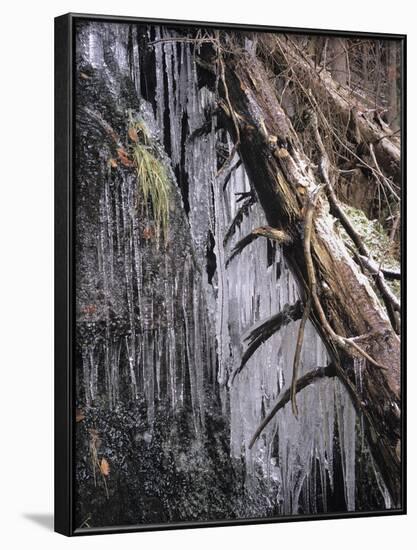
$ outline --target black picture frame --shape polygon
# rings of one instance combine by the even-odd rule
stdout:
[[[406,341],[406,195],[406,69],[407,39],[406,35],[252,25],[226,23],[81,14],[70,13],[55,18],[55,371],[55,531],[68,536],[207,527],[227,525],[241,525],[358,517],[386,516],[406,514]],[[400,40],[402,49],[402,79],[401,144],[402,199],[401,256],[402,319],[401,366],[402,379],[401,388],[403,406],[401,447],[402,465],[402,505],[400,509],[365,512],[332,513],[259,519],[244,519],[111,527],[76,529],[74,525],[74,442],[73,425],[74,403],[74,294],[75,273],[74,268],[74,229],[75,225],[73,175],[74,141],[74,43],[75,23],[80,20],[110,22],[133,22],[181,27],[205,26],[209,28],[318,35]]]

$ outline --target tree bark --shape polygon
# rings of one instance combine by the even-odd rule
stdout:
[[[344,48],[344,40],[340,38],[332,38],[329,45],[330,49],[329,55],[330,53],[331,59],[330,66],[333,78],[342,85],[346,85],[347,81],[348,68],[346,52]]]
[[[395,41],[391,41],[388,46],[388,56],[389,62],[387,74],[389,90],[387,119],[392,130],[395,131],[399,129],[399,118],[398,99],[397,76],[397,57],[398,43]]]
[[[337,344],[323,325],[321,313],[313,301],[311,319],[325,342],[332,361],[341,365],[338,375],[346,385],[357,408],[364,416],[369,444],[374,458],[395,505],[399,505],[401,500],[400,419],[400,340],[393,330],[388,318],[369,282],[352,259],[334,228],[334,219],[329,213],[329,208],[323,193],[314,212],[311,239],[311,256],[317,280],[317,291],[323,312],[332,330],[344,338],[359,337],[360,347],[383,368],[378,367],[361,358],[363,389],[357,388],[352,362],[352,350]],[[304,155],[301,144],[278,100],[262,62],[253,55],[240,50],[224,57],[224,78],[219,87],[219,94],[224,97],[223,107],[228,119],[228,130],[238,145],[238,150],[270,226],[283,231],[291,237],[291,243],[283,247],[285,257],[299,285],[301,295],[307,300],[309,284],[308,268],[303,251],[303,226],[308,197],[317,192],[320,182],[312,170],[310,160]],[[344,110],[348,110],[347,100],[332,88],[326,95],[337,95],[335,102]],[[206,53],[202,62],[206,69],[216,63],[215,52]],[[325,90],[328,81],[314,76],[314,82]],[[367,124],[367,131],[374,137],[381,135],[373,126]],[[304,63],[305,70],[311,71],[311,67]]]

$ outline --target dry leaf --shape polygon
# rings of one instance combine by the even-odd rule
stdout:
[[[117,160],[113,158],[110,158],[108,162],[108,165],[112,168],[117,168]]]
[[[90,76],[89,76],[85,73],[84,72],[80,72],[80,77],[85,80],[89,80],[90,78]]]
[[[100,464],[100,469],[101,473],[105,476],[108,476],[110,473],[110,467],[108,461],[104,458],[102,458]]]
[[[89,315],[95,314],[97,310],[97,306],[94,304],[88,304],[81,309],[82,313]]]
[[[129,127],[128,131],[128,135],[131,140],[136,143],[138,142],[138,135],[136,129],[133,127]]]
[[[101,440],[100,438],[97,430],[93,428],[92,428],[90,429],[89,430],[91,439],[90,443],[91,447],[95,449],[96,450],[100,448],[101,444]]]
[[[155,236],[155,230],[151,227],[145,227],[143,230],[143,238],[147,240],[153,239]]]
[[[118,156],[120,160],[124,166],[131,166],[134,164],[133,163],[128,157],[126,151],[122,148],[118,148],[117,150]]]
[[[85,419],[85,415],[83,411],[80,409],[76,409],[76,418],[75,416],[76,422],[80,422]]]

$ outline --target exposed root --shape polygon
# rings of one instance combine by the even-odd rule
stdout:
[[[309,281],[308,296],[299,328],[293,364],[293,372],[291,388],[291,396],[292,408],[294,416],[298,418],[298,411],[296,403],[296,389],[298,372],[304,334],[305,326],[311,312],[311,297],[314,289],[312,287],[313,281],[310,277]],[[315,207],[319,194],[319,190],[317,190],[313,197],[308,199],[307,209],[305,215],[304,235],[303,246],[306,263],[311,256],[311,243],[312,221]]]

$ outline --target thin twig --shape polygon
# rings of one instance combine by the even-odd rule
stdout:
[[[304,334],[305,326],[310,314],[311,310],[311,300],[310,296],[307,300],[304,310],[303,316],[301,320],[298,333],[296,346],[293,363],[293,370],[291,388],[291,394],[292,410],[295,417],[298,418],[298,410],[296,402],[297,385],[298,371],[301,353]]]
[[[223,193],[226,189],[227,185],[230,180],[233,173],[234,172],[242,165],[242,161],[239,157],[239,160],[232,166],[230,168],[226,176],[225,177],[223,185]]]
[[[315,113],[311,111],[310,116],[314,134],[321,156],[320,166],[321,176],[326,186],[326,190],[332,213],[341,221],[342,225],[362,256],[368,258],[371,265],[373,263],[370,252],[339,203],[329,176],[329,160],[318,127],[317,117]],[[375,283],[382,296],[394,328],[397,323],[395,318],[390,313],[392,309],[399,311],[399,303],[395,296],[390,290],[385,281],[383,272],[377,269],[375,273]]]
[[[240,144],[240,133],[239,126],[236,115],[234,111],[230,100],[228,88],[226,81],[225,71],[225,67],[224,63],[220,49],[218,49],[218,60],[220,68],[220,74],[224,89],[224,93],[228,108],[231,117],[235,128],[236,136],[233,146],[232,150],[229,155],[229,156],[218,171],[216,175],[217,179],[221,175],[233,159],[237,151]]]
[[[381,285],[381,293],[389,300],[393,307],[395,311],[401,312],[401,305],[399,301],[391,290],[383,278],[380,283]],[[360,260],[371,274],[377,276],[381,271],[378,265],[372,259],[365,256],[358,255]]]

